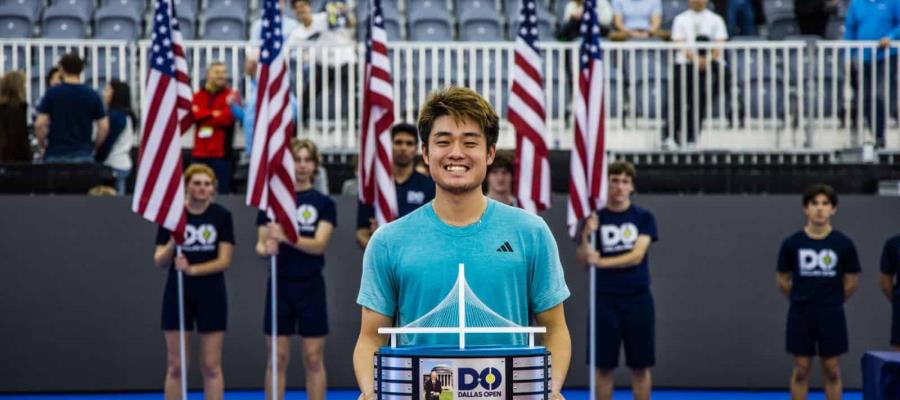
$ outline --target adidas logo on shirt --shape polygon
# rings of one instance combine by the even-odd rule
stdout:
[[[511,246],[508,242],[509,241],[505,241],[503,245],[500,246],[497,250],[497,252],[513,252],[513,250]]]

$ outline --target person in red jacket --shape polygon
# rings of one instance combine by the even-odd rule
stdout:
[[[192,163],[202,163],[211,167],[218,178],[218,193],[229,193],[233,167],[231,152],[235,120],[227,100],[232,95],[233,90],[227,86],[228,79],[225,64],[219,61],[214,61],[207,68],[205,86],[193,95],[192,110],[196,125],[194,143],[192,154]]]

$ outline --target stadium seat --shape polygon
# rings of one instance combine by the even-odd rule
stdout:
[[[31,15],[31,20],[37,20],[37,16],[39,15],[44,3],[42,0],[0,0],[0,7],[11,5],[15,5],[26,8],[30,11]]]
[[[0,38],[29,38],[33,36],[34,23],[33,18],[34,14],[30,4],[8,3],[0,6]]]
[[[81,39],[87,37],[88,25],[89,17],[84,8],[76,8],[63,5],[54,5],[44,9],[42,28],[42,35],[44,38],[59,39]]]
[[[143,14],[145,10],[146,5],[146,1],[142,0],[101,0],[100,4],[101,8],[106,7],[115,6],[119,7],[132,8],[139,15]]]
[[[428,15],[439,15],[435,12],[440,12],[449,13],[445,0],[418,0],[414,1],[406,1],[406,13],[409,18],[415,18],[421,14]],[[385,7],[384,3],[382,6]]]
[[[96,67],[98,79],[104,82],[113,79],[124,80],[127,78],[131,63],[129,54],[126,52],[123,59],[118,52],[112,49],[108,51],[104,48],[100,48],[96,57],[92,59],[90,63],[85,66],[85,70],[93,71],[95,65]],[[120,75],[120,68],[125,68],[125,75]]]
[[[50,3],[50,7],[64,7],[75,8],[83,10],[84,14],[88,16],[92,15],[94,11],[94,0],[55,0]]]
[[[460,38],[461,41],[481,41],[485,42],[494,41],[504,41],[499,13],[492,7],[473,7],[462,9],[459,16]]]
[[[174,1],[176,13],[179,17],[186,16],[192,16],[194,21],[196,19],[198,7],[197,4],[197,0],[176,0]]]
[[[196,38],[196,20],[194,16],[187,17],[179,14],[178,17],[179,24],[179,28],[182,33],[182,37],[186,40],[191,40]]]
[[[246,29],[246,10],[237,7],[220,5],[214,8],[206,9],[205,18],[204,38],[210,40],[246,40],[247,36]]]
[[[662,12],[662,25],[663,29],[671,29],[674,20],[676,16],[687,9],[687,2],[684,0],[662,0],[663,11]]]
[[[245,19],[247,19],[246,16],[249,15],[249,7],[248,0],[208,0],[206,10],[207,12],[215,8],[225,7],[232,8],[239,10],[245,15]]]
[[[771,40],[781,40],[788,36],[795,35],[800,33],[796,20],[791,16],[789,17],[785,17],[773,20],[767,24],[768,32],[768,38]]]
[[[135,40],[140,36],[140,15],[137,11],[134,5],[111,5],[99,8],[96,12],[94,18],[95,22],[94,37],[100,39]]]
[[[779,19],[788,18],[794,18],[795,16],[792,0],[764,0],[763,4],[763,8],[767,22],[771,23]]]
[[[409,39],[413,41],[422,41],[441,42],[454,40],[453,35],[451,22],[451,17],[448,11],[444,8],[420,6],[409,13]]]
[[[773,77],[771,78],[751,80],[749,88],[745,88],[742,84],[741,90],[748,89],[749,98],[743,96],[740,97],[741,101],[749,100],[749,104],[744,104],[744,108],[749,118],[760,119],[781,119],[784,115],[784,88],[783,81]]]
[[[548,11],[538,5],[537,10],[539,36],[539,40],[544,41],[551,41],[555,40],[556,28],[556,23],[557,19]],[[514,40],[518,33],[519,17],[519,5],[518,1],[512,1],[511,4],[515,7],[513,12],[508,10],[507,18],[508,16],[509,36],[510,40]]]

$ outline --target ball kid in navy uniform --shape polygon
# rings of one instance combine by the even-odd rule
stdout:
[[[576,256],[580,264],[596,268],[596,345],[596,362],[595,369],[598,400],[611,400],[613,388],[613,373],[619,362],[620,349],[624,346],[627,366],[631,369],[633,398],[639,400],[649,399],[652,383],[650,368],[655,365],[655,315],[653,299],[649,289],[650,282],[648,262],[648,252],[650,244],[658,239],[655,218],[651,212],[632,203],[630,197],[634,189],[635,167],[626,161],[617,161],[608,166],[608,179],[609,189],[607,206],[590,216],[582,232]],[[589,234],[597,232],[596,248],[590,247]]]
[[[204,388],[207,398],[222,399],[224,386],[221,362],[224,333],[227,328],[227,299],[224,272],[230,265],[235,241],[231,213],[223,207],[213,202],[216,182],[215,174],[211,168],[201,163],[189,166],[184,174],[187,195],[185,205],[187,212],[184,241],[181,247],[182,253],[176,256],[176,246],[169,232],[161,227],[157,234],[154,261],[158,267],[169,269],[162,306],[161,328],[164,332],[167,348],[167,371],[165,377],[165,399],[177,399],[181,397],[181,368],[188,368],[180,364],[178,292],[176,271],[183,271],[185,331],[193,331],[195,326],[200,338],[201,360]]]
[[[809,187],[803,194],[803,209],[808,221],[803,229],[786,238],[782,243],[777,262],[777,286],[790,300],[786,331],[786,351],[793,355],[793,370],[790,383],[792,398],[807,398],[809,379],[812,358],[817,355],[821,357],[824,378],[826,399],[839,399],[843,390],[838,356],[848,351],[847,325],[843,305],[856,289],[858,285],[858,275],[861,271],[856,249],[853,243],[846,235],[832,228],[831,219],[837,210],[838,199],[834,189],[825,184],[817,184]]]
[[[257,253],[262,256],[277,255],[277,300],[278,394],[277,399],[283,399],[286,381],[285,377],[290,353],[289,349],[291,336],[299,334],[306,379],[306,389],[309,399],[316,400],[324,399],[327,383],[324,356],[325,337],[329,332],[327,315],[325,282],[322,273],[325,261],[324,254],[334,229],[337,225],[335,201],[313,188],[313,178],[320,164],[320,156],[313,141],[295,138],[290,141],[294,160],[295,184],[299,235],[296,243],[290,243],[279,224],[269,222],[265,212],[260,212],[257,219],[258,229]],[[264,332],[267,337],[267,353],[271,359],[271,284],[267,292],[265,309]],[[272,359],[268,360],[265,384],[266,398],[272,400],[271,375]]]
[[[892,304],[892,313],[891,336],[890,343],[896,351],[900,351],[900,285],[895,278],[900,270],[900,234],[886,241],[882,253],[880,264],[880,287],[887,298]]]
[[[398,210],[398,218],[406,215],[432,200],[435,196],[435,183],[430,177],[415,170],[415,160],[417,159],[418,129],[413,125],[405,123],[400,123],[391,128],[392,146],[392,164],[397,196]],[[375,211],[373,205],[366,205],[359,202],[357,213],[357,228],[356,235],[357,241],[361,248],[365,249],[372,235],[378,227],[378,223],[375,218]]]

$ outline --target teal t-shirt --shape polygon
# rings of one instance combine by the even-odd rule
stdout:
[[[357,303],[383,315],[394,317],[398,326],[404,326],[433,310],[447,298],[457,279],[459,263],[465,264],[465,277],[472,294],[488,309],[505,319],[521,326],[528,326],[531,314],[545,311],[563,302],[570,294],[566,285],[555,239],[543,219],[525,211],[489,200],[487,207],[480,221],[464,227],[450,226],[439,220],[430,202],[404,217],[378,229],[372,237],[365,251],[361,283]],[[466,345],[527,345],[527,336],[523,334],[466,334]],[[452,334],[401,335],[399,343],[409,345],[458,344],[458,335]],[[467,298],[467,327],[497,322],[483,311],[480,304]],[[456,328],[458,320],[443,318],[449,326]]]

